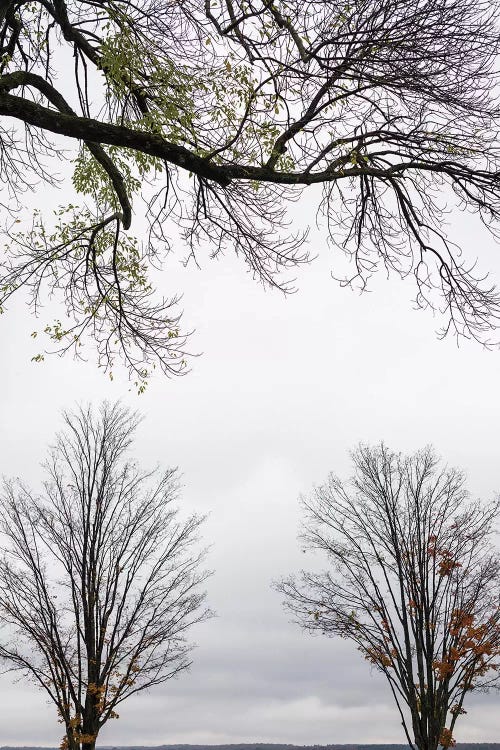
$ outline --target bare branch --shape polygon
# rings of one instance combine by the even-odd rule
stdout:
[[[446,749],[454,744],[452,733],[468,692],[498,686],[500,648],[500,558],[489,542],[500,505],[500,500],[489,504],[469,501],[462,472],[440,467],[430,448],[408,457],[389,452],[384,445],[373,448],[361,445],[352,455],[356,473],[348,484],[332,475],[304,504],[307,518],[303,535],[304,546],[325,552],[331,569],[322,573],[303,572],[300,579],[292,577],[276,585],[286,598],[285,605],[304,629],[353,640],[364,657],[386,677],[400,713],[408,742],[421,750],[436,750],[439,744]]]
[[[454,193],[460,209],[472,211],[497,236],[500,216],[500,112],[496,96],[500,45],[498,0],[355,0],[342,6],[321,0],[216,0],[189,0],[167,4],[152,0],[134,3],[61,0],[7,0],[0,16],[0,160],[7,196],[1,204],[8,218],[21,207],[21,190],[32,189],[37,180],[51,184],[61,138],[89,150],[94,159],[87,162],[84,150],[77,157],[73,185],[93,205],[82,209],[89,221],[80,229],[112,253],[116,238],[95,228],[119,219],[126,232],[133,222],[133,197],[144,192],[150,231],[141,254],[147,267],[178,242],[187,242],[190,258],[198,241],[206,241],[212,255],[233,248],[261,282],[286,290],[290,287],[282,272],[306,261],[306,231],[289,234],[286,211],[304,188],[318,184],[324,188],[319,210],[326,216],[329,238],[351,258],[353,270],[341,283],[365,288],[378,267],[399,277],[414,276],[417,306],[434,308],[444,315],[442,333],[475,338],[488,346],[497,342],[500,300],[495,284],[448,238],[444,230],[447,198]],[[66,289],[44,274],[44,264],[32,265],[29,277],[41,292],[63,296],[72,325],[87,329],[98,345],[101,365],[109,367],[117,353],[140,379],[156,363],[169,375],[182,372],[168,338],[157,334],[166,324],[162,309],[134,300],[138,337],[129,337],[130,326],[115,326],[116,351],[107,351],[108,329],[94,328],[74,302],[81,294],[72,288],[72,274],[64,274]],[[10,244],[0,265],[0,304],[26,283],[25,266],[15,245]],[[130,310],[120,308],[123,288],[129,283],[128,268],[115,264],[109,294],[117,300],[119,319],[131,318]],[[63,96],[59,86],[60,60],[71,58],[74,71]],[[55,266],[66,235],[62,226],[52,245]],[[96,242],[87,244],[85,261],[92,266]],[[35,257],[38,237],[27,251],[28,258]],[[151,196],[162,195],[161,206]]]
[[[193,516],[181,522],[174,506],[178,493],[175,469],[164,473],[142,472],[124,457],[139,419],[122,407],[104,404],[97,416],[88,408],[64,415],[66,431],[60,434],[45,466],[48,476],[41,496],[34,495],[20,483],[6,483],[2,499],[0,525],[5,544],[0,566],[0,619],[7,632],[0,647],[0,658],[10,670],[17,670],[46,690],[65,728],[64,746],[70,750],[94,750],[99,731],[109,719],[118,718],[115,708],[133,694],[164,682],[188,668],[190,648],[185,636],[192,625],[207,618],[210,613],[202,608],[204,597],[201,587],[208,574],[201,568],[204,554],[196,549],[201,518]]]

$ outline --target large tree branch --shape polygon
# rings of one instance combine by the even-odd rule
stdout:
[[[23,71],[17,71],[0,77],[0,90],[9,91],[20,86],[29,86],[37,89],[62,113],[73,117],[77,116],[61,94],[46,80],[39,75]],[[112,183],[123,212],[122,221],[125,229],[130,228],[132,216],[132,209],[124,179],[114,162],[106,153],[100,144],[87,140],[83,141],[96,160],[101,165],[108,175]]]
[[[198,176],[213,180],[224,186],[228,185],[231,179],[226,168],[211,164],[182,146],[176,145],[157,135],[63,112],[57,112],[25,99],[5,93],[0,93],[0,115],[10,116],[36,127],[68,137],[81,140],[133,149],[165,160],[173,164],[196,173]],[[249,168],[248,179],[253,179],[254,168]],[[0,78],[0,92],[6,91]]]
[[[0,115],[9,116],[36,127],[71,138],[82,140],[88,143],[113,145],[138,151],[164,160],[191,172],[202,178],[209,179],[226,188],[234,180],[251,180],[284,185],[306,185],[319,184],[343,178],[367,176],[377,178],[387,178],[411,169],[467,177],[495,178],[497,174],[486,171],[474,172],[463,165],[449,160],[445,162],[409,159],[406,163],[391,165],[384,169],[365,165],[339,169],[337,162],[323,170],[312,173],[306,170],[290,172],[277,171],[267,166],[257,166],[238,164],[217,165],[198,155],[181,145],[172,143],[161,136],[121,125],[115,125],[91,118],[81,117],[72,112],[55,111],[34,102],[6,93],[13,85],[9,74],[0,78]],[[25,77],[31,74],[19,73]]]

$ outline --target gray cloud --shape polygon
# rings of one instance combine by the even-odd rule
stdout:
[[[208,584],[209,602],[219,616],[192,633],[198,645],[190,674],[124,705],[121,718],[104,729],[104,743],[131,743],[266,741],[303,743],[404,741],[401,728],[386,685],[347,643],[306,636],[289,623],[270,584],[273,579],[319,561],[302,554],[296,539],[300,518],[297,497],[333,470],[342,475],[350,473],[348,449],[360,440],[385,442],[405,452],[432,441],[449,462],[467,469],[472,491],[487,496],[500,487],[498,447],[500,355],[465,342],[458,349],[452,340],[438,342],[432,332],[439,322],[429,314],[411,310],[411,285],[377,279],[374,293],[362,296],[341,289],[328,277],[333,258],[313,239],[322,256],[301,274],[299,293],[287,299],[260,289],[233,258],[206,264],[202,272],[170,263],[160,280],[165,294],[183,289],[187,325],[197,328],[191,348],[205,352],[188,377],[171,382],[157,378],[139,399],[118,369],[112,382],[89,363],[50,359],[40,366],[29,361],[36,348],[28,334],[35,326],[19,302],[0,320],[0,348],[2,352],[1,471],[37,485],[42,475],[39,465],[59,423],[58,411],[79,401],[119,398],[146,414],[133,451],[143,464],[178,465],[183,473],[185,511],[210,512],[205,529],[205,541],[212,546],[208,564],[216,571]],[[54,713],[37,690],[4,676],[0,681],[3,709],[0,744],[57,744],[62,732]],[[500,726],[495,696],[471,699],[469,713],[456,733],[461,741],[497,740]],[[481,252],[500,277],[500,265],[492,243],[481,234]],[[474,239],[464,217],[456,216],[457,231]],[[42,311],[42,322],[52,314],[50,306]]]

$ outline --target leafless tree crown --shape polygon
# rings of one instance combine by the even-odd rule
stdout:
[[[65,430],[58,438],[46,464],[47,478],[42,495],[35,495],[19,481],[5,483],[0,509],[0,525],[3,551],[0,561],[0,621],[4,628],[0,644],[0,658],[7,670],[16,671],[36,682],[55,705],[65,733],[61,748],[69,750],[93,750],[100,730],[109,719],[118,718],[117,708],[131,695],[162,683],[189,667],[188,629],[209,614],[203,607],[204,594],[201,588],[206,575],[201,566],[204,554],[197,549],[197,534],[201,519],[195,516],[181,522],[175,508],[178,492],[175,470],[144,472],[124,457],[139,419],[119,405],[104,405],[97,416],[89,408],[65,414]]]
[[[465,713],[464,702],[470,692],[499,685],[500,653],[500,557],[490,541],[498,515],[499,501],[488,504],[470,500],[461,471],[441,467],[430,448],[407,458],[390,452],[384,445],[374,448],[362,446],[352,454],[356,472],[350,484],[332,476],[304,502],[306,517],[303,539],[305,548],[325,552],[330,567],[323,573],[303,572],[299,578],[292,577],[278,584],[290,612],[306,630],[351,640],[371,665],[385,675],[397,705],[408,742],[419,750],[435,750],[440,743],[444,749],[454,745],[453,731],[458,717]]]

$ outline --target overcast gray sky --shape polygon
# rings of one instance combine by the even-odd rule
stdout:
[[[299,523],[298,495],[323,480],[330,469],[346,477],[350,472],[348,452],[357,442],[385,440],[394,450],[411,451],[432,442],[447,461],[467,470],[472,492],[489,498],[500,486],[498,442],[500,407],[500,351],[488,352],[476,345],[437,340],[434,332],[440,321],[412,309],[412,284],[379,278],[363,297],[340,288],[329,276],[336,259],[320,232],[313,235],[311,248],[320,257],[298,275],[300,291],[289,298],[264,290],[252,280],[241,263],[231,257],[185,269],[173,258],[160,279],[162,293],[184,292],[185,326],[196,328],[191,349],[203,352],[188,376],[174,380],[156,378],[139,398],[117,367],[113,383],[95,367],[90,349],[88,364],[53,358],[40,365],[29,362],[39,348],[29,335],[36,326],[20,301],[0,319],[0,350],[2,354],[0,472],[21,477],[36,487],[41,478],[40,464],[60,422],[60,410],[81,402],[119,398],[145,415],[133,452],[143,464],[178,465],[183,475],[183,507],[186,514],[194,510],[211,513],[205,527],[205,541],[213,546],[208,563],[216,571],[208,586],[208,600],[219,616],[192,634],[198,645],[190,674],[124,704],[120,720],[109,724],[102,733],[102,743],[140,744],[263,741],[303,743],[366,742],[400,742],[405,740],[388,690],[355,649],[344,642],[306,636],[289,623],[270,581],[308,564],[296,541]],[[54,710],[35,687],[4,677],[0,681],[2,704],[0,745],[58,744],[62,733]],[[468,705],[468,715],[455,734],[460,741],[498,741],[500,720],[497,697],[480,696]],[[472,257],[479,253],[484,268],[491,267],[500,279],[499,247],[467,217],[455,215],[454,228]],[[307,195],[295,209],[314,220]]]

